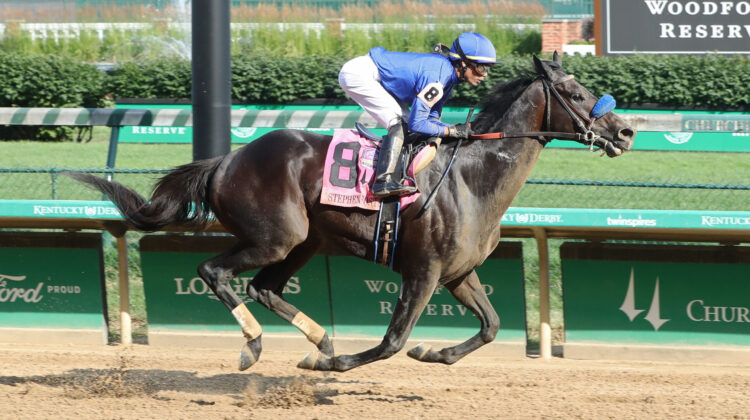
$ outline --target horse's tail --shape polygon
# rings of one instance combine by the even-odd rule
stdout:
[[[119,210],[126,222],[139,231],[150,232],[156,231],[168,225],[178,225],[187,226],[196,231],[203,229],[212,219],[209,202],[209,184],[223,157],[210,158],[179,166],[161,178],[155,186],[151,198],[147,200],[132,189],[119,183],[85,173],[77,172],[66,172],[65,174],[106,194]]]

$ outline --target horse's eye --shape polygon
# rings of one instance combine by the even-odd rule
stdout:
[[[583,101],[583,96],[580,94],[576,93],[571,96],[572,100],[579,102]]]

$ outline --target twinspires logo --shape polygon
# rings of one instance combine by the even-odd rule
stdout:
[[[176,286],[176,295],[207,295],[208,299],[218,300],[218,298],[204,281],[199,277],[195,277],[190,279],[180,278],[174,278]],[[245,303],[254,301],[248,297],[246,293],[247,285],[252,281],[254,277],[236,277],[231,280],[230,285],[234,291]],[[291,277],[283,290],[282,294],[301,294],[301,289],[299,277]]]
[[[474,315],[465,306],[458,304],[444,304],[428,303],[425,308],[423,315],[432,316],[457,316]],[[376,280],[363,280],[370,294],[383,294],[396,295],[400,293],[400,284],[394,281]],[[379,314],[384,315],[386,314],[393,315],[393,303],[390,301],[378,301],[379,307]],[[482,284],[488,297],[494,293],[494,287],[487,284]],[[444,289],[441,285],[433,294],[440,295]]]
[[[644,219],[639,214],[638,218],[624,218],[620,215],[618,215],[618,218],[607,217],[607,226],[624,226],[637,227],[642,226],[653,227],[657,225],[657,221],[654,219]]]

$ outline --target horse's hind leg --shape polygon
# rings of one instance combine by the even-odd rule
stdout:
[[[407,352],[408,356],[420,361],[437,363],[452,364],[471,352],[487,343],[493,341],[499,328],[500,322],[498,315],[492,306],[474,270],[462,279],[458,279],[445,285],[458,301],[472,311],[481,320],[481,327],[480,332],[468,340],[458,345],[437,351],[433,350],[428,346],[421,344]]]
[[[276,262],[285,257],[285,250],[280,247],[249,247],[244,244],[240,243],[219,255],[209,259],[200,264],[198,268],[199,275],[219,299],[234,316],[240,326],[247,340],[247,344],[242,348],[239,369],[244,370],[256,363],[262,349],[261,342],[262,329],[260,325],[247,308],[243,301],[237,296],[230,285],[231,278],[245,271],[267,264]]]
[[[329,357],[319,354],[315,355],[309,354],[297,366],[304,369],[342,372],[372,362],[390,357],[402,349],[405,344],[410,333],[433,293],[437,285],[437,276],[422,273],[414,277],[403,275],[402,290],[394,309],[387,331],[380,344],[373,348],[353,355],[342,355]]]
[[[309,238],[307,241],[295,247],[283,261],[266,267],[261,270],[255,275],[253,280],[247,287],[247,293],[251,298],[296,327],[323,353],[329,357],[334,355],[332,344],[326,331],[319,325],[294,306],[283,299],[282,292],[285,285],[293,274],[305,265],[315,254],[319,246],[319,242]]]

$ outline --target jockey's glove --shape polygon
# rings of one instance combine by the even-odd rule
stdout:
[[[454,138],[461,139],[469,139],[470,135],[472,135],[473,131],[468,123],[462,123],[460,124],[456,124],[449,127],[449,136]]]

